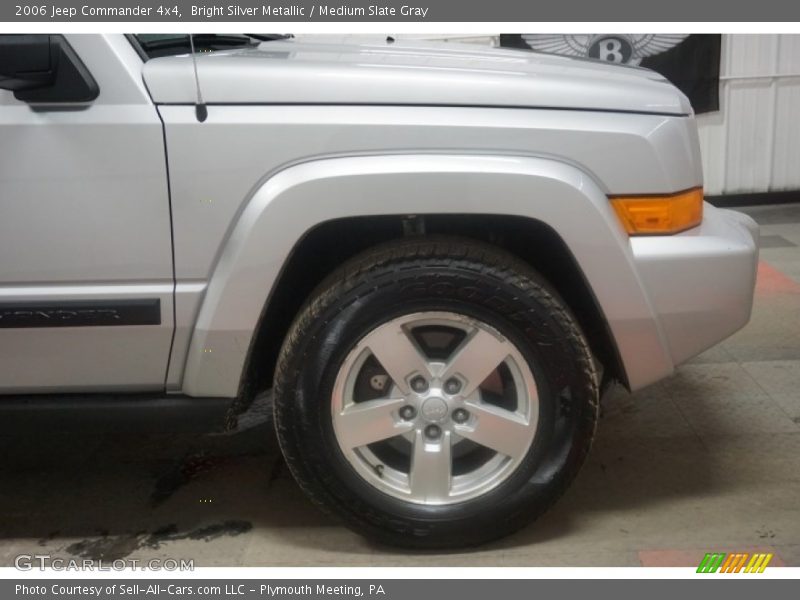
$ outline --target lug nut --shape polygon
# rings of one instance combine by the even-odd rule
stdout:
[[[409,405],[405,405],[399,410],[399,414],[402,419],[407,420],[411,420],[415,418],[416,414],[416,410],[413,406]]]
[[[455,378],[450,378],[445,384],[445,392],[451,395],[457,394],[461,388],[461,382]]]
[[[459,408],[452,412],[452,417],[453,421],[460,424],[466,422],[469,418],[469,413],[465,409]]]
[[[432,424],[427,426],[424,431],[426,438],[433,440],[438,439],[441,435],[442,431],[440,427]]]
[[[424,392],[428,389],[428,384],[424,378],[420,376],[415,376],[411,381],[411,386],[414,391],[420,393]]]

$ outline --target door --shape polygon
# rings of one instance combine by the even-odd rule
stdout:
[[[0,394],[163,390],[173,331],[173,275],[168,187],[162,126],[141,79],[141,60],[123,35],[69,35],[57,40],[71,56],[60,60],[55,85],[72,86],[60,96],[0,90]],[[90,90],[75,94],[79,82]]]

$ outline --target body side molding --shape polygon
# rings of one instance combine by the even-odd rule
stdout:
[[[74,327],[103,326],[161,325],[161,315],[160,298],[151,299],[54,301],[18,302],[0,302],[0,328]]]

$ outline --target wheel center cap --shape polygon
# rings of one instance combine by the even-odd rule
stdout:
[[[421,408],[421,413],[424,418],[429,421],[441,421],[448,415],[448,405],[442,398],[434,397],[426,399]]]

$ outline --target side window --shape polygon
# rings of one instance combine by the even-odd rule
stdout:
[[[191,41],[189,34],[132,34],[127,36],[136,51],[144,61],[165,56],[171,56],[190,53],[194,47],[195,52],[205,53],[245,47],[254,47],[260,43],[276,40],[282,40],[292,36],[288,34],[206,34],[191,34]]]
[[[188,34],[132,34],[127,36],[129,40],[144,61],[161,56],[167,56],[182,53],[190,53],[191,47]]]

